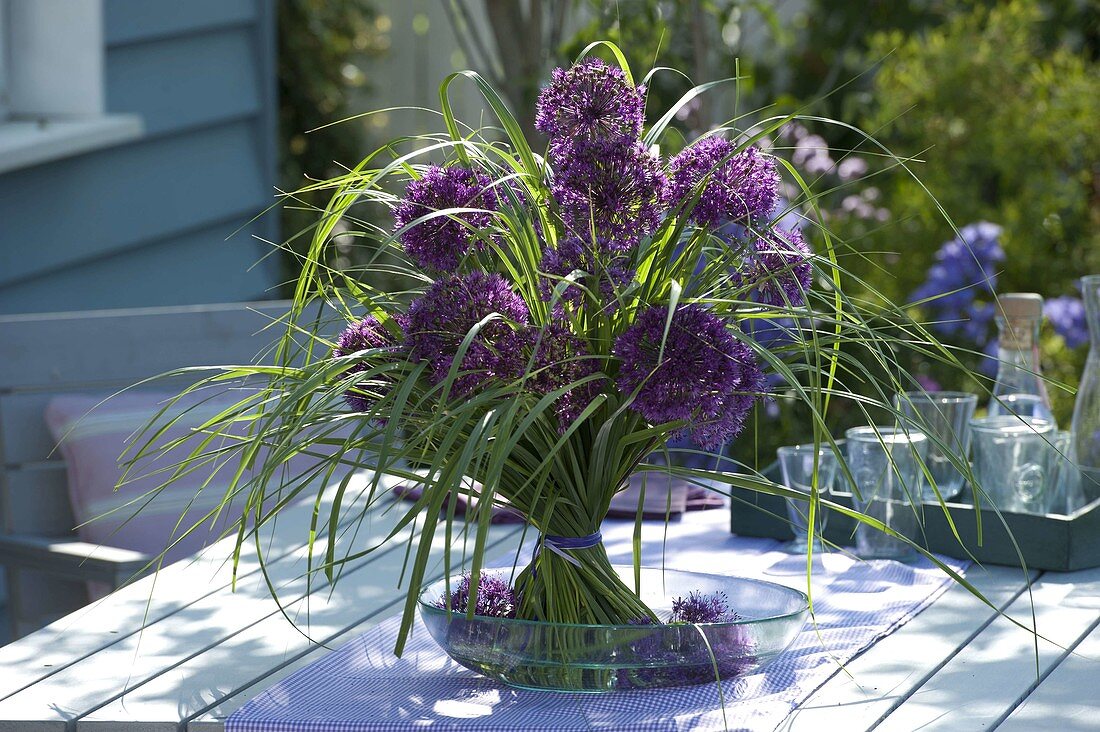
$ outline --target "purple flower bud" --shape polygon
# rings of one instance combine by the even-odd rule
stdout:
[[[602,243],[593,246],[575,237],[568,237],[558,241],[555,247],[548,247],[544,253],[540,269],[551,277],[546,280],[544,290],[548,298],[562,279],[577,271],[585,272],[591,278],[582,278],[567,286],[562,295],[563,300],[576,306],[584,302],[586,297],[585,288],[595,289],[599,298],[606,302],[612,301],[616,292],[620,291],[630,283],[634,275],[626,256],[610,249]]]
[[[574,385],[556,400],[554,405],[560,432],[564,432],[590,403],[600,389],[599,381],[593,380],[577,385],[578,381],[597,372],[598,368],[596,360],[590,357],[583,341],[571,333],[567,327],[554,322],[540,333],[534,332],[528,335],[535,350],[533,373],[528,383],[534,393],[542,395]]]
[[[508,618],[515,618],[517,600],[513,590],[500,574],[484,572],[479,575],[479,582],[477,586],[474,614],[480,616]],[[464,574],[451,594],[450,605],[452,612],[464,613],[468,611],[471,592],[471,575]],[[447,599],[445,594],[436,601],[436,606],[446,609]]]
[[[739,620],[741,616],[729,609],[729,602],[727,596],[720,591],[705,595],[698,591],[691,591],[687,598],[680,597],[674,600],[670,623],[709,623],[732,622]]]
[[[659,160],[641,142],[622,144],[573,142],[562,146],[556,161],[551,190],[561,210],[563,221],[571,236],[587,241],[592,241],[591,231],[610,249],[622,252],[631,250],[641,238],[654,232],[659,226],[668,194],[668,182]]]
[[[805,302],[805,297],[812,284],[811,250],[804,240],[799,229],[785,230],[777,228],[753,242],[746,259],[742,276],[743,281],[754,286],[761,302],[778,307],[786,305],[799,306]]]
[[[337,358],[368,350],[394,348],[396,344],[386,329],[372,316],[368,316],[347,327],[339,336],[337,346],[332,353]],[[368,412],[373,403],[365,394],[352,388],[345,392],[344,399],[353,410]],[[368,365],[364,360],[348,368],[347,374],[357,373],[367,370]]]

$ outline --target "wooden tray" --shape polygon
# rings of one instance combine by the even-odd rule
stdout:
[[[1069,571],[1100,566],[1100,498],[1068,515],[1055,514],[1039,515],[1002,512],[998,514],[990,509],[981,509],[981,542],[978,536],[978,523],[973,505],[947,503],[947,509],[958,532],[959,540],[953,535],[942,507],[935,504],[923,504],[923,535],[918,541],[929,550],[957,558],[973,558],[984,564],[995,564],[1061,571]],[[734,534],[789,540],[793,538],[788,521],[784,499],[747,490],[732,489],[731,529]],[[852,546],[855,520],[830,510],[824,534],[826,540],[842,546]],[[837,504],[851,506],[850,497],[841,494],[830,497]]]

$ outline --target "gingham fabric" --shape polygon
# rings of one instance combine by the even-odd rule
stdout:
[[[809,624],[788,651],[759,672],[723,684],[724,711],[717,684],[599,694],[550,693],[512,689],[454,664],[436,645],[418,621],[402,659],[391,654],[400,619],[391,618],[275,684],[243,706],[226,721],[226,732],[282,732],[436,730],[637,731],[774,730],[796,706],[855,656],[911,619],[947,588],[952,580],[926,560],[910,565],[884,560],[865,562],[832,552],[815,561],[812,589],[817,628]],[[684,521],[670,524],[664,558],[667,567],[753,577],[805,589],[805,557],[780,553],[775,541],[730,536],[724,510],[685,515]],[[609,522],[604,525],[605,543],[614,562],[629,563],[631,522]],[[643,564],[660,566],[662,531],[654,526],[652,541],[643,548]],[[962,573],[967,563],[942,557],[947,564]]]

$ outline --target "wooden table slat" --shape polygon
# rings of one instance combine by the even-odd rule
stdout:
[[[1098,616],[1091,631],[1081,642],[1009,716],[998,728],[999,732],[1064,732],[1093,731],[1100,728],[1100,629],[1100,595],[1093,595],[1092,599],[1079,597],[1079,601],[1089,604]]]
[[[207,594],[166,616],[140,633],[133,633],[38,681],[0,703],[0,721],[52,720],[59,728],[118,694],[121,678],[131,685],[148,680],[278,611],[271,601],[263,572],[254,572],[238,580],[236,592],[230,593],[225,585],[222,591]],[[277,524],[278,542],[298,548],[266,563],[266,579],[279,588],[283,601],[292,601],[305,594],[306,551],[303,540],[308,537],[308,521],[313,508],[309,503],[293,507]],[[103,604],[117,612],[129,609],[129,622],[144,609],[152,592],[154,603],[159,603],[162,589],[189,585],[193,594],[196,578],[187,566],[173,565],[156,577],[146,578]],[[388,533],[399,517],[398,511],[375,511],[364,525],[370,525],[371,540],[377,541]],[[218,575],[231,570],[225,560],[232,548],[232,537],[207,551],[208,563],[218,568]],[[83,622],[67,631],[75,639],[86,631]],[[254,562],[255,546],[247,545],[246,552]],[[128,678],[121,675],[119,669],[129,668]],[[58,705],[57,699],[65,699],[64,707]],[[372,557],[359,561],[361,567]]]
[[[315,645],[279,614],[272,614],[226,643],[218,644],[136,688],[77,721],[77,731],[115,729],[125,723],[127,732],[151,732],[170,719],[177,725],[216,709],[216,716],[226,716],[252,696],[237,694],[239,689],[257,686],[255,693],[302,666],[315,661],[353,631],[358,633],[388,616],[400,612],[405,592],[398,587],[403,568],[404,546],[394,546],[393,551],[338,583],[332,595],[310,597],[308,628]],[[520,530],[514,526],[494,526],[491,531],[492,551],[505,543],[513,553]],[[429,576],[432,580],[443,575],[443,536],[434,541]],[[305,611],[303,600],[287,606],[288,614]],[[299,616],[296,621],[305,627],[305,617]],[[459,554],[453,554],[452,561],[457,563]]]
[[[903,698],[921,685],[929,675],[951,658],[998,614],[961,587],[955,584],[929,607],[903,627],[904,632],[896,632],[878,642],[867,651],[851,661],[828,682],[814,693],[788,718],[780,729],[792,731],[846,729],[868,729],[888,713]],[[1016,599],[1027,585],[1022,570],[1001,567],[971,568],[967,577],[983,595],[1002,610]]]
[[[1034,636],[1004,618],[998,618],[981,632],[929,680],[914,692],[876,728],[882,732],[920,730],[927,732],[938,730],[962,731],[988,729],[1029,694],[1038,683]],[[1031,594],[1025,593],[1010,605],[1008,614],[1026,624],[1030,624],[1033,606],[1039,633],[1051,641],[1038,643],[1038,675],[1042,674],[1061,660],[1067,648],[1074,646],[1095,624],[1097,612],[1091,601],[1100,593],[1100,572],[1099,568],[1071,573],[1045,572],[1032,587]]]
[[[193,604],[229,588],[232,578],[232,567],[226,563],[224,545],[209,547],[193,561],[182,561],[164,569],[157,577],[147,578],[63,618],[25,638],[0,648],[0,701],[23,689],[172,616]],[[305,529],[314,506],[308,502],[289,507],[279,521],[272,524],[262,541],[273,549],[264,559],[268,562],[277,562],[300,550],[308,539]],[[241,556],[238,568],[238,580],[243,581],[261,569],[251,542]],[[360,489],[366,484],[366,477],[356,483]],[[356,496],[356,490],[349,490],[349,495]]]

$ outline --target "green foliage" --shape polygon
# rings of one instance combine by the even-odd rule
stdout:
[[[863,123],[869,129],[882,129],[878,137],[901,152],[922,156],[926,161],[917,167],[922,181],[944,204],[955,221],[992,220],[1005,226],[1004,245],[1008,256],[1002,290],[1040,286],[1051,295],[1071,292],[1071,278],[1100,267],[1100,231],[1097,227],[1096,162],[1100,157],[1100,66],[1060,47],[1043,57],[1037,30],[1038,10],[1035,3],[1019,1],[961,16],[922,36],[905,38],[897,33],[879,35],[871,44],[873,55],[897,49],[875,76],[875,106]],[[926,256],[952,235],[930,206],[922,189],[902,175],[892,175],[884,193],[887,206],[901,222],[906,258]],[[896,280],[903,293],[920,282],[921,268],[907,266]]]
[[[278,7],[278,71],[280,158],[280,184],[285,192],[299,190],[308,179],[321,180],[335,176],[361,158],[367,143],[364,127],[356,122],[325,127],[348,116],[348,99],[351,91],[369,85],[369,75],[362,63],[383,53],[382,38],[375,24],[378,15],[371,0],[343,0],[336,2],[321,0],[280,0]],[[327,198],[306,191],[282,208],[282,230],[299,256],[308,248],[309,234],[294,238],[316,224],[318,207],[323,208]],[[285,259],[288,278],[295,278],[300,269],[298,256]]]
[[[742,28],[751,12],[751,27],[771,39],[785,32],[770,3],[745,0],[709,0],[705,2],[672,2],[657,0],[622,0],[612,3],[593,1],[586,3],[591,18],[561,48],[560,63],[570,63],[585,46],[598,39],[608,39],[622,48],[632,68],[645,71],[654,67],[668,67],[652,77],[648,85],[648,104],[650,109],[668,109],[693,85],[741,75],[737,93],[744,96],[746,110],[754,103],[764,104],[765,100],[751,99],[754,79],[753,59],[736,53]],[[676,116],[675,126],[697,135],[735,116],[733,86],[697,98]]]
[[[938,246],[955,235],[929,201],[924,186],[937,197],[955,222],[994,221],[1006,227],[1002,242],[1007,256],[998,291],[1037,291],[1047,296],[1074,294],[1076,278],[1100,270],[1100,168],[1100,64],[1060,43],[1051,47],[1045,39],[1039,2],[1018,0],[953,16],[946,24],[914,36],[895,31],[874,35],[869,44],[871,58],[886,57],[874,78],[873,103],[860,122],[863,129],[880,130],[878,137],[895,151],[923,159],[913,167],[921,182],[898,172],[882,177],[883,203],[898,224],[878,232],[848,231],[850,237],[864,235],[860,247],[865,252],[892,252],[875,263],[885,263],[891,276],[875,275],[885,293],[903,301],[921,281]],[[1075,384],[1082,356],[1071,358],[1051,344],[1045,352],[1059,356],[1046,364],[1052,378]],[[1060,417],[1067,424],[1073,401],[1068,391],[1055,389],[1053,394]]]

